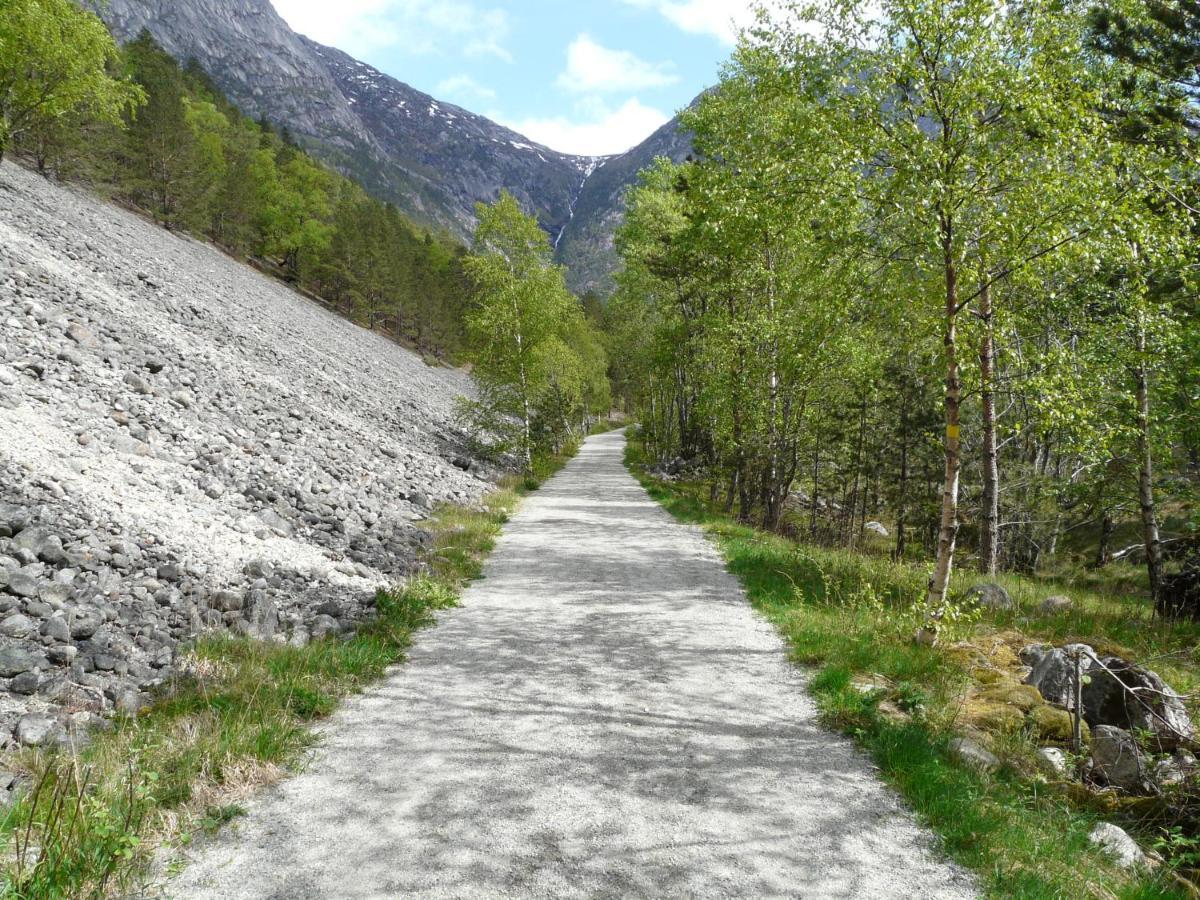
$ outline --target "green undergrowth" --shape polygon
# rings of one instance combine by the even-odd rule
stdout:
[[[812,668],[810,687],[826,724],[851,736],[874,758],[883,777],[900,791],[916,814],[938,834],[947,855],[977,873],[988,896],[1008,898],[1113,897],[1126,899],[1182,896],[1171,873],[1129,875],[1088,844],[1088,835],[1100,814],[1080,807],[1051,784],[1006,765],[991,776],[957,766],[946,751],[968,674],[953,654],[917,645],[912,637],[921,620],[916,603],[923,594],[928,574],[924,567],[859,553],[808,546],[738,523],[709,504],[701,486],[659,482],[644,474],[638,447],[631,441],[627,463],[653,497],[678,519],[702,526],[723,553],[730,571],[739,577],[753,605],[784,634],[796,662]],[[1116,636],[1119,642],[1145,648],[1163,637],[1138,634],[1139,625],[1119,622],[1132,609],[1112,598],[1076,596],[1079,611],[1063,621],[1017,621],[1017,616],[965,617],[949,625],[943,644],[1017,627],[1051,638]],[[1055,587],[1007,577],[1004,582],[1026,610]],[[1035,748],[1029,735],[1010,735],[1015,756]],[[1186,629],[1167,638],[1183,645]],[[960,590],[972,582],[968,573],[956,586]]]
[[[390,667],[403,661],[416,631],[434,624],[437,611],[455,606],[463,586],[481,575],[483,562],[519,500],[565,463],[565,456],[539,460],[532,475],[509,477],[476,508],[442,506],[426,525],[433,534],[423,574],[376,596],[375,616],[351,636],[315,641],[302,648],[230,637],[204,637],[190,649],[174,681],[158,700],[136,716],[119,719],[81,751],[23,751],[4,760],[3,768],[26,774],[29,786],[24,798],[0,819],[0,897],[11,900],[116,896],[134,891],[148,878],[155,849],[165,843],[188,844],[196,835],[213,831],[243,813],[240,800],[302,766],[315,740],[312,724],[333,712],[339,701],[380,679]]]

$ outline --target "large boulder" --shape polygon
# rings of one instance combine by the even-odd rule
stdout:
[[[1075,682],[1075,655],[1080,655],[1081,673],[1089,673],[1094,663],[1095,652],[1090,646],[1083,644],[1071,644],[1061,648],[1052,648],[1037,655],[1030,651],[1028,658],[1035,661],[1025,683],[1036,687],[1046,701],[1069,710],[1074,710]],[[1021,652],[1024,660],[1030,647]],[[1089,724],[1095,724],[1088,718]]]
[[[975,585],[964,594],[962,599],[964,603],[987,609],[1000,610],[1012,610],[1015,605],[1011,597],[1005,588],[999,584],[986,582]]]
[[[1109,785],[1133,793],[1144,793],[1148,791],[1150,776],[1148,761],[1130,732],[1108,725],[1100,725],[1093,729],[1091,744],[1093,774]]]
[[[1149,732],[1161,750],[1170,751],[1192,739],[1194,732],[1193,724],[1181,698],[1155,673],[1114,656],[1105,656],[1089,672],[1090,680],[1083,688],[1083,707],[1085,720],[1092,726],[1110,725],[1125,729]]]

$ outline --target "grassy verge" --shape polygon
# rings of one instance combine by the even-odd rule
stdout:
[[[130,891],[144,875],[154,849],[165,842],[189,843],[198,832],[211,831],[242,813],[240,802],[261,786],[279,779],[301,764],[315,741],[311,725],[334,710],[341,699],[361,690],[403,659],[416,631],[434,623],[436,611],[455,605],[463,587],[481,574],[482,564],[519,499],[566,462],[566,457],[540,460],[532,476],[509,478],[477,508],[442,507],[427,525],[435,536],[426,560],[429,572],[377,597],[377,616],[347,640],[328,639],[300,648],[227,637],[204,637],[191,649],[171,689],[137,717],[120,719],[81,752],[29,751],[5,760],[4,767],[28,774],[32,788],[0,821],[0,898],[11,899],[103,897]]]
[[[1169,871],[1140,875],[1124,872],[1089,845],[1087,837],[1102,811],[1079,805],[1072,793],[1031,774],[1026,761],[1037,746],[1032,735],[1017,728],[1003,738],[1005,766],[991,776],[953,764],[947,751],[969,677],[968,666],[956,653],[917,646],[911,638],[920,620],[913,601],[922,596],[928,573],[922,567],[858,553],[809,547],[737,523],[708,504],[700,486],[661,483],[644,475],[637,446],[631,443],[628,463],[653,497],[678,519],[702,526],[721,549],[731,571],[740,578],[753,605],[785,635],[797,662],[814,668],[810,686],[826,723],[850,735],[875,758],[883,777],[898,789],[920,818],[940,836],[945,850],[954,860],[976,871],[989,896],[1009,898],[1105,897],[1138,898],[1187,896]],[[1087,639],[1108,647],[1116,640],[1142,649],[1186,646],[1191,628],[1148,635],[1131,605],[1112,596],[1075,593],[1077,611],[1065,618],[1018,621],[1018,614],[1007,613],[952,622],[945,644],[1023,629],[1033,637]],[[1024,609],[1059,588],[1019,579],[1004,579]],[[1182,690],[1194,683],[1195,672],[1179,654],[1160,669],[1183,680]]]

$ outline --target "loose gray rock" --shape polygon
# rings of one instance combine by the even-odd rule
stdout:
[[[956,737],[949,742],[948,748],[951,758],[963,766],[969,768],[984,772],[992,772],[1000,768],[1001,762],[996,756],[975,742],[966,737]]]
[[[42,682],[41,676],[36,671],[26,671],[14,677],[10,683],[9,688],[12,693],[22,695],[31,695],[37,692]]]
[[[1056,595],[1044,599],[1039,605],[1039,612],[1045,615],[1056,615],[1068,612],[1073,608],[1073,603],[1070,598],[1062,595]]]
[[[1147,759],[1130,732],[1108,725],[1100,725],[1092,730],[1091,745],[1093,773],[1110,785],[1132,793],[1145,793],[1149,782],[1149,769]]]
[[[1089,842],[1106,853],[1123,869],[1145,868],[1149,864],[1146,854],[1127,832],[1112,823],[1098,823],[1089,834]]]
[[[43,623],[40,630],[42,635],[52,641],[59,643],[67,643],[71,638],[70,627],[65,619],[58,616],[46,619]]]
[[[267,639],[309,632],[319,603],[334,599],[346,614],[318,625],[318,633],[339,633],[370,616],[375,590],[409,575],[421,546],[414,508],[403,500],[414,492],[473,504],[491,487],[474,468],[451,464],[470,455],[453,419],[455,400],[475,390],[464,371],[426,365],[420,357],[335,316],[276,281],[133,216],[6,163],[0,167],[0,219],[15,238],[0,243],[0,625],[17,615],[0,634],[6,673],[0,675],[0,733],[11,733],[23,713],[42,713],[47,702],[110,711],[122,693],[169,677],[178,645],[211,628]],[[223,602],[210,609],[208,599],[222,591],[243,600]]]
[[[1010,610],[1014,608],[1014,604],[1008,592],[1003,586],[993,583],[980,583],[971,588],[963,595],[963,602],[991,610]]]
[[[25,639],[37,633],[37,627],[31,619],[21,614],[14,614],[0,621],[0,635],[16,639]]]
[[[70,634],[72,638],[79,640],[91,638],[104,622],[104,616],[99,610],[93,607],[81,606],[72,611],[70,619]]]
[[[14,735],[19,745],[27,747],[39,747],[62,741],[66,735],[65,730],[60,722],[55,718],[47,715],[32,714],[22,717],[18,723]]]
[[[7,590],[18,597],[33,598],[38,597],[40,585],[37,579],[27,573],[19,571],[9,573],[8,577]]]
[[[1044,774],[1053,778],[1062,778],[1068,776],[1071,771],[1070,757],[1063,749],[1056,747],[1042,747],[1035,753],[1035,762],[1039,770]]]
[[[27,651],[15,646],[0,647],[0,677],[10,678],[31,670],[38,664],[35,656]]]

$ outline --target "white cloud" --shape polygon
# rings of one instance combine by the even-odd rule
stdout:
[[[609,49],[597,43],[588,34],[580,34],[567,48],[567,68],[558,78],[558,85],[572,92],[589,93],[628,91],[669,86],[679,81],[679,76],[672,71],[673,66],[669,63],[660,64],[647,62],[629,51]]]
[[[384,48],[399,48],[412,54],[447,53],[457,50],[467,56],[492,56],[511,62],[512,56],[505,46],[510,30],[508,15],[502,8],[481,8],[468,0],[295,0],[272,0],[275,8],[293,29],[313,39],[359,57]]]
[[[755,22],[754,0],[624,0],[627,4],[656,11],[682,30],[689,33],[713,36],[725,44],[734,45],[740,29],[750,26]]]
[[[438,84],[436,90],[437,96],[451,98],[455,97],[494,100],[497,96],[495,90],[480,83],[470,76],[465,74],[460,74],[445,79]]]
[[[610,155],[622,153],[641,142],[671,118],[668,114],[643,104],[635,97],[615,108],[593,101],[583,104],[577,117],[528,118],[520,121],[504,121],[507,126],[546,146],[561,152],[579,155]],[[493,114],[493,118],[502,119],[499,115]]]

